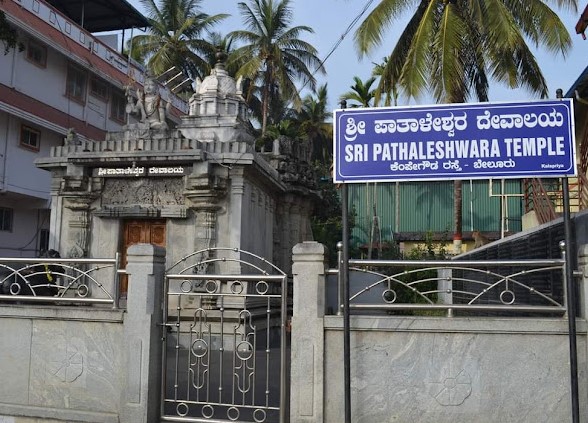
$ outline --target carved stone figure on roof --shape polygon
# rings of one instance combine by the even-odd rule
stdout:
[[[66,136],[64,139],[64,145],[68,146],[71,145],[81,145],[82,143],[79,137],[76,132],[75,127],[74,129],[73,127],[68,129]]]
[[[138,115],[140,123],[136,125],[136,128],[142,129],[167,130],[166,115],[169,108],[169,103],[162,99],[158,91],[158,85],[154,78],[147,76],[145,80],[143,90],[137,90],[137,99],[136,103],[129,89],[127,92],[127,103],[126,110],[128,114],[133,114]]]
[[[197,106],[198,108],[197,100],[200,89],[202,82],[202,81],[198,76],[194,82],[193,87],[194,93],[189,100],[189,115],[193,115],[197,114]]]

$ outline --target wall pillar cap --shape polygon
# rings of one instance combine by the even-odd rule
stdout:
[[[588,257],[588,244],[583,244],[578,247],[578,256],[581,257]]]
[[[322,244],[315,241],[306,241],[296,244],[293,248],[293,256],[302,255],[310,255],[308,254],[317,255],[323,255],[327,252],[327,248]],[[297,261],[300,258],[296,258]]]

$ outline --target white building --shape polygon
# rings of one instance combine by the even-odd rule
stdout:
[[[124,39],[124,29],[147,26],[148,21],[124,0],[109,0],[100,2],[23,0],[7,0],[0,3],[0,7],[11,27],[17,31],[19,42],[23,49],[12,49],[6,55],[0,53],[0,256],[7,257],[33,256],[50,245],[49,234],[51,174],[34,166],[35,160],[49,155],[51,147],[62,145],[67,134],[73,135],[72,128],[79,140],[104,140],[108,131],[120,131],[127,118],[125,111],[125,86],[137,86],[143,82],[143,70],[116,52],[118,40]],[[174,97],[171,116],[176,118],[186,110],[185,105]],[[115,35],[104,37],[92,35],[103,31],[123,31],[122,37]]]

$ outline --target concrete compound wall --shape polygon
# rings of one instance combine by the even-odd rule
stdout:
[[[571,421],[570,378],[567,326],[565,321],[543,320],[486,319],[396,318],[358,318],[353,319],[351,338],[351,402],[353,422],[370,422],[468,423],[475,422],[560,422]],[[324,422],[344,422],[342,402],[334,399],[343,397],[342,318],[325,318],[325,391]],[[586,373],[586,326],[582,324],[578,343],[580,375],[581,415],[587,416]]]
[[[447,318],[399,316],[351,316],[351,406],[353,422],[485,423],[522,422],[571,422],[570,380],[567,323],[565,318]],[[164,249],[140,243],[129,249],[127,271],[130,277],[127,311],[96,307],[0,305],[0,422],[21,423],[57,422],[157,422],[159,417],[161,362],[161,283],[164,266]],[[294,305],[291,333],[291,353],[290,422],[339,423],[344,420],[343,347],[342,316],[325,316],[325,247],[315,242],[306,242],[293,247]],[[585,319],[577,319],[581,422],[588,422],[587,327]]]
[[[0,423],[29,423],[63,421],[70,423],[87,422],[113,423],[153,422],[158,420],[161,366],[161,323],[162,284],[165,254],[162,248],[140,243],[129,248],[127,271],[129,275],[129,297],[126,310],[99,307],[55,306],[0,304]]]
[[[400,316],[351,316],[351,413],[353,422],[485,423],[524,422],[571,422],[571,410],[568,323],[565,318],[447,318]],[[291,401],[291,422],[336,423],[344,421],[343,316],[325,316],[325,287],[324,246],[310,241],[294,247],[294,311],[292,321]],[[582,422],[588,422],[587,328],[585,319],[577,319],[577,335],[580,417]]]

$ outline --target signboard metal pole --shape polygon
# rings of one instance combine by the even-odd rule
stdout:
[[[344,423],[351,423],[351,389],[350,385],[351,381],[350,372],[350,324],[349,301],[349,241],[348,196],[348,186],[344,183],[341,188],[342,198],[342,253],[341,257],[342,263],[340,263],[341,274],[338,276],[342,278],[343,292],[343,344],[344,376]]]
[[[564,205],[564,218],[565,252],[566,257],[565,266],[565,280],[567,291],[567,310],[569,337],[570,378],[572,411],[572,423],[579,423],[579,404],[578,381],[577,358],[576,327],[576,291],[573,279],[572,254],[572,235],[570,213],[570,206],[568,178],[562,178],[563,195]]]

